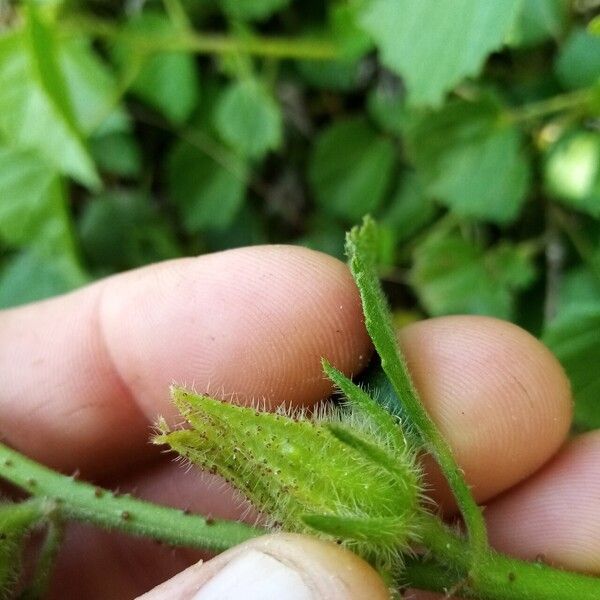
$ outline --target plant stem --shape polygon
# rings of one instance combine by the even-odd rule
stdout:
[[[55,472],[0,443],[0,476],[34,496],[53,500],[58,515],[63,519],[77,520],[95,524],[106,529],[117,529],[132,535],[143,536],[169,544],[218,551],[227,549],[244,541],[263,534],[264,530],[233,521],[208,519],[169,507],[157,505],[124,495],[118,495],[112,492]]]
[[[396,342],[388,306],[378,276],[375,263],[376,249],[375,241],[376,229],[374,222],[366,217],[362,226],[351,231],[347,238],[346,249],[349,259],[350,268],[360,292],[366,328],[380,357],[382,368],[387,376],[400,403],[421,437],[426,450],[434,456],[448,482],[463,516],[468,531],[471,544],[470,557],[475,564],[488,548],[486,527],[481,512],[474,499],[460,469],[455,460],[451,449],[424,407],[413,383],[405,360]]]
[[[420,558],[408,561],[404,576],[411,586],[432,591],[455,594],[459,597],[487,600],[596,600],[600,597],[600,578],[569,572],[551,567],[539,562],[532,563],[508,557],[489,550],[479,557],[476,570],[472,569],[469,544],[433,515],[424,514],[421,532],[423,545],[430,551],[436,562],[426,558]]]
[[[588,88],[558,95],[535,102],[529,103],[512,109],[506,114],[507,118],[510,122],[517,123],[541,118],[551,114],[567,110],[582,108],[599,101],[600,94],[597,88]]]
[[[491,552],[481,564],[475,580],[466,573],[450,569],[425,559],[411,559],[407,561],[403,577],[414,588],[450,594],[446,597],[474,598],[481,600],[598,600],[600,596],[600,579],[576,573],[555,569],[538,562],[532,563],[510,558]]]
[[[85,34],[115,41],[119,40],[147,52],[191,52],[199,54],[229,54],[244,53],[257,56],[287,59],[308,60],[333,60],[340,56],[340,50],[332,41],[306,38],[260,37],[246,37],[240,38],[216,34],[205,34],[192,31],[178,31],[166,34],[162,33],[158,34],[124,32],[117,26],[103,20],[80,16],[63,21],[61,27],[66,33],[78,35]]]

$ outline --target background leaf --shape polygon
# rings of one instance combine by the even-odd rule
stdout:
[[[407,139],[409,151],[425,187],[429,194],[448,206],[460,217],[476,218],[503,223],[516,219],[526,195],[530,174],[527,159],[523,151],[520,132],[508,122],[503,122],[501,111],[495,103],[488,101],[473,103],[455,101],[447,104],[443,110],[435,113],[424,113],[408,126]]]
[[[52,81],[42,82],[33,55],[41,49],[31,47],[25,32],[17,31],[0,38],[0,131],[11,144],[19,148],[36,150],[59,171],[69,175],[86,185],[97,186],[99,181],[96,170],[79,131],[75,128],[71,114],[64,112],[64,90],[54,90],[51,85],[63,85]],[[55,50],[51,47],[47,51],[51,53]]]
[[[391,180],[394,158],[394,149],[390,140],[379,134],[362,117],[339,122],[322,132],[316,142],[310,158],[309,171],[309,178],[314,190],[316,200],[324,212],[354,222],[361,216],[376,209],[382,202]]]
[[[160,112],[168,119],[176,124],[184,123],[191,114],[198,103],[199,93],[199,78],[192,56],[183,52],[155,52],[144,50],[145,46],[135,41],[153,36],[159,40],[166,36],[178,36],[178,31],[165,16],[155,12],[147,12],[136,16],[128,22],[118,43],[114,48],[113,55],[123,73],[129,69],[136,74],[131,85],[131,91],[141,99]]]
[[[575,423],[582,429],[600,428],[600,374],[598,368],[598,359],[600,351],[600,298],[596,295],[595,302],[581,305],[575,309],[566,311],[549,324],[544,335],[544,340],[562,363],[570,379],[576,403],[575,408]]]
[[[514,299],[516,291],[528,285],[534,277],[534,270],[530,260],[526,253],[511,245],[504,244],[486,251],[457,235],[451,235],[443,237],[431,237],[416,249],[410,280],[423,305],[432,316],[465,313],[487,315],[508,319],[514,316]]]
[[[215,110],[214,119],[214,124],[222,139],[246,157],[257,159],[261,158],[270,150],[275,150],[280,146],[282,139],[282,119],[279,107],[266,89],[256,79],[244,79],[233,83],[224,91]]]
[[[188,143],[183,142],[176,145],[171,152],[168,163],[168,176],[170,192],[181,214],[184,225],[189,231],[194,232],[204,229],[222,229],[231,224],[243,202],[247,173],[244,164],[231,166],[224,162],[219,162],[209,155]]]
[[[556,73],[561,82],[566,88],[573,89],[581,88],[595,84],[600,81],[600,38],[584,31],[575,29],[570,35],[557,58],[556,67]]]
[[[409,94],[409,99],[413,104],[437,106],[441,104],[445,94],[466,77],[476,75],[482,67],[487,55],[500,47],[516,16],[520,4],[519,0],[505,0],[501,2],[474,0],[422,0],[415,2],[408,0],[371,0],[366,3],[361,18],[362,26],[370,33],[379,49],[383,63],[405,79]]]

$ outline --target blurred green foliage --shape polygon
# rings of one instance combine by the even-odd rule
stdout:
[[[595,0],[341,0],[328,2],[280,0],[33,0],[17,3],[0,0],[0,307],[8,307],[70,290],[91,279],[159,260],[249,244],[275,242],[302,244],[341,256],[344,230],[368,211],[379,219],[381,272],[399,317],[472,312],[511,319],[546,340],[569,371],[577,399],[576,422],[580,428],[600,427],[600,22]]]

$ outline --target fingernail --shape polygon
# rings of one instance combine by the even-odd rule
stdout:
[[[229,562],[203,586],[197,594],[193,596],[192,600],[222,600],[243,598],[245,600],[314,600],[314,596],[308,584],[297,570],[265,553],[254,549],[249,549],[234,558]]]

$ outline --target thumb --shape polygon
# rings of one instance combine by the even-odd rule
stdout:
[[[273,534],[251,540],[233,548],[204,563],[199,562],[142,596],[137,600],[366,600],[385,600],[389,598],[388,590],[374,569],[357,556],[335,544],[296,534]]]

